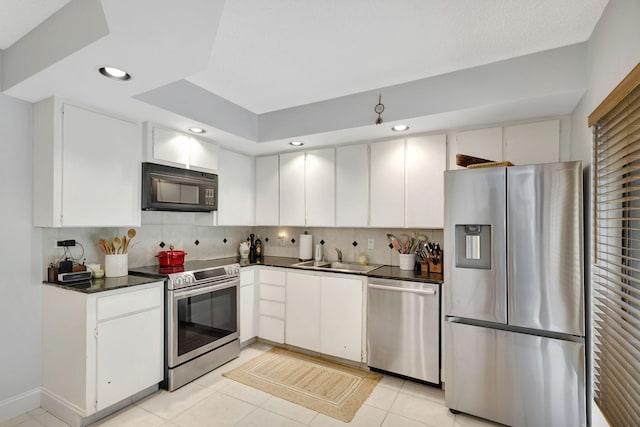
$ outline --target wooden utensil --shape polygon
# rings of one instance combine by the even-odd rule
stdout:
[[[122,245],[122,242],[120,238],[116,236],[113,240],[114,253],[117,254],[119,250]]]

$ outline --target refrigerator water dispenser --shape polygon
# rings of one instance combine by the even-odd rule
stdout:
[[[491,225],[465,224],[465,225],[455,225],[456,253],[456,268],[487,269],[491,269]]]

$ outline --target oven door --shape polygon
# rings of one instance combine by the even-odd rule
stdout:
[[[168,333],[168,366],[172,368],[234,340],[239,338],[239,300],[238,296],[239,278],[231,281],[213,283],[185,289],[169,291],[167,327]]]

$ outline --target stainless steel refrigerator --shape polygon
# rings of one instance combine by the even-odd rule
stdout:
[[[581,161],[550,164],[458,170],[445,172],[445,248],[450,255],[445,260],[444,304],[445,308],[445,404],[454,412],[459,411],[513,426],[586,426],[584,286],[583,281],[582,169]]]

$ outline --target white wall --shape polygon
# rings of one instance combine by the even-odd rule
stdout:
[[[32,111],[32,104],[0,94],[0,142],[1,162],[0,171],[1,195],[0,224],[2,272],[0,276],[0,421],[39,406],[39,388],[41,384],[41,268],[41,232],[32,226]]]
[[[640,61],[640,0],[610,0],[589,41],[588,80],[588,88],[586,94],[576,108],[572,117],[571,159],[582,160],[585,167],[585,195],[585,218],[586,230],[592,230],[591,223],[589,175],[592,151],[592,132],[587,126],[587,117],[617,85]],[[592,426],[599,427],[608,425],[594,402],[592,406]],[[590,265],[590,233],[585,234],[585,265]],[[590,278],[587,270],[587,283],[590,283]]]

